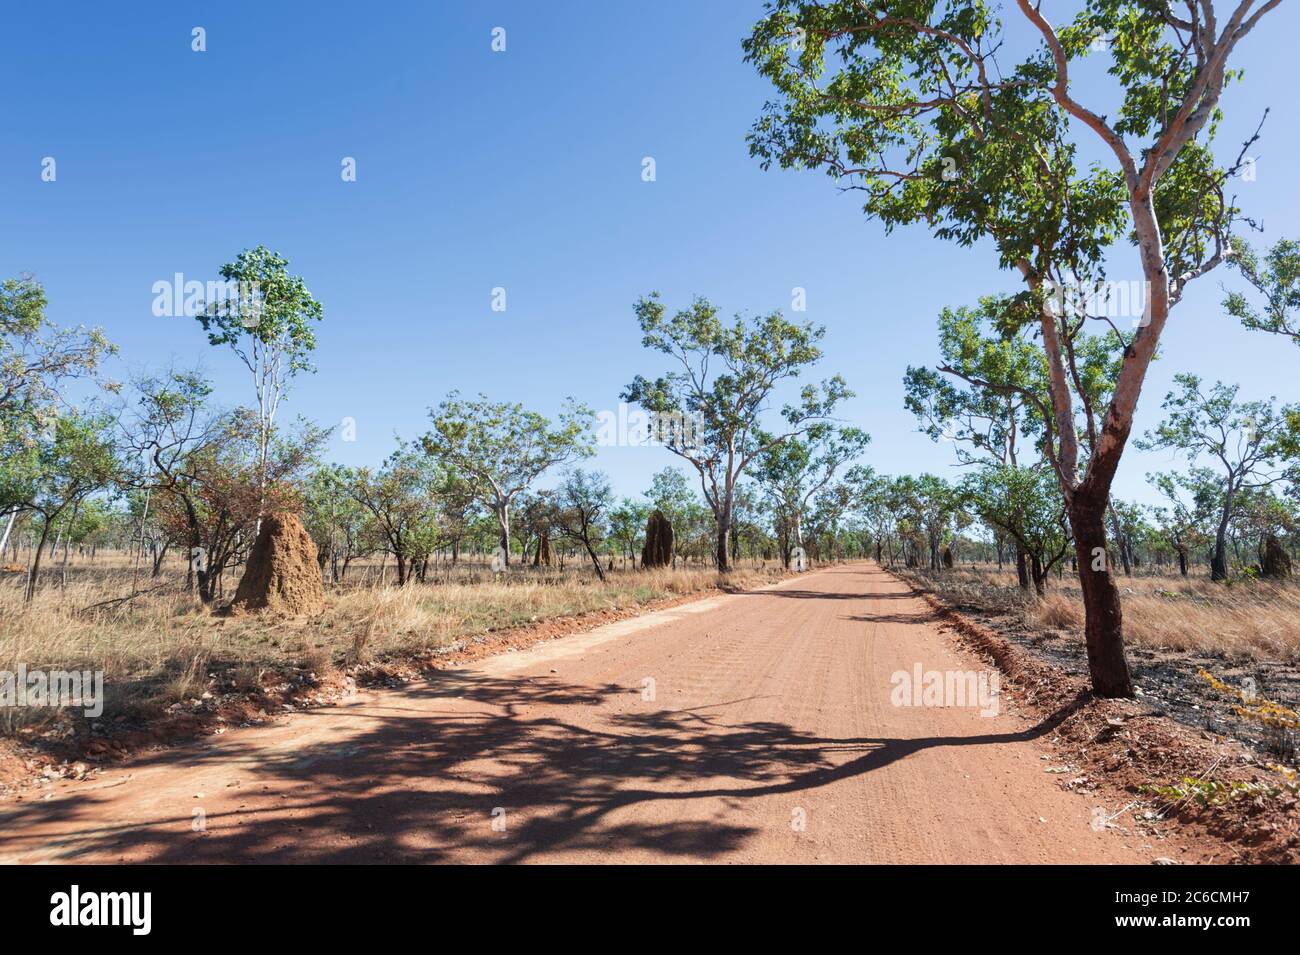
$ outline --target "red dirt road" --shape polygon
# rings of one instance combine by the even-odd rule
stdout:
[[[848,565],[804,575],[766,591],[710,598],[443,673],[402,689],[363,693],[347,705],[299,713],[276,725],[244,729],[114,766],[90,780],[56,782],[48,799],[39,793],[0,805],[0,862],[620,862],[1143,863],[1175,851],[1126,830],[1093,831],[1094,807],[1117,813],[1121,804],[1064,790],[1044,759],[1052,724],[1011,711],[987,718],[971,707],[895,707],[890,676],[920,663],[927,670],[979,670],[982,664],[957,649],[904,584],[872,565]]]

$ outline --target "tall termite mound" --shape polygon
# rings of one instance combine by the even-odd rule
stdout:
[[[642,553],[642,567],[648,568],[672,565],[674,547],[674,533],[671,523],[661,511],[657,509],[648,518],[645,542]]]
[[[1262,550],[1261,571],[1263,576],[1276,579],[1284,579],[1290,576],[1292,571],[1292,560],[1275,535],[1270,534],[1266,537]]]
[[[295,514],[285,513],[269,515],[264,518],[231,606],[233,612],[267,611],[287,616],[314,613],[324,608],[325,596],[315,543]]]
[[[533,561],[533,567],[550,567],[552,564],[552,557],[549,542],[549,537],[546,531],[542,531],[539,535],[539,538]]]

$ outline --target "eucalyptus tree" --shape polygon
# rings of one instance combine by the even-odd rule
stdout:
[[[374,524],[371,514],[353,495],[352,490],[356,482],[355,470],[336,464],[328,464],[315,468],[303,483],[302,492],[305,527],[316,543],[319,564],[322,569],[328,568],[330,583],[337,584],[343,581],[352,562],[371,550]]]
[[[561,536],[584,549],[589,557],[598,578],[604,582],[605,576],[597,550],[606,535],[610,512],[613,508],[614,498],[608,477],[602,473],[575,469],[565,474],[555,493],[554,526]]]
[[[45,316],[48,300],[42,285],[30,274],[0,281],[0,522],[0,553],[6,545],[15,522],[35,490],[39,478],[41,437],[48,434],[58,416],[72,408],[63,389],[74,380],[95,375],[106,357],[117,350],[98,329],[58,327]]]
[[[889,227],[924,222],[942,239],[965,245],[991,238],[1000,266],[1020,273],[1048,371],[1046,389],[1020,392],[1037,405],[1046,431],[1044,448],[1068,507],[1086,612],[1085,633],[1093,688],[1101,696],[1130,696],[1134,691],[1124,651],[1120,595],[1106,560],[1105,518],[1114,476],[1131,432],[1138,398],[1171,311],[1189,284],[1225,259],[1238,211],[1225,195],[1227,181],[1242,166],[1249,140],[1235,159],[1220,163],[1210,147],[1232,52],[1280,0],[1238,0],[1223,12],[1210,0],[1090,0],[1055,28],[1031,0],[1016,0],[1017,18],[1033,40],[1019,52],[1020,31],[1006,28],[985,0],[933,3],[772,0],[744,44],[746,57],[778,92],[753,127],[749,148],[765,165],[822,170],[840,185],[863,195],[865,211]],[[1078,387],[1074,335],[1091,318],[1108,322],[1119,340],[1116,371],[1104,405],[1093,405]],[[1128,335],[1114,326],[1113,298],[1104,309],[1089,302],[1107,281],[1103,263],[1131,239],[1145,304]],[[1071,69],[1090,56],[1107,57],[1114,90],[1102,90],[1090,107],[1071,83]],[[1084,165],[1083,158],[1099,147],[1108,161]],[[1080,418],[1089,444],[1081,450]]]
[[[439,472],[434,490],[435,497],[438,502],[445,545],[450,548],[452,563],[458,562],[461,548],[471,532],[472,523],[479,511],[479,505],[473,482],[468,478],[452,469],[444,466]]]
[[[1292,557],[1296,556],[1297,540],[1296,532],[1300,524],[1300,511],[1294,501],[1275,493],[1271,487],[1243,491],[1239,498],[1234,519],[1234,539],[1247,546],[1253,546],[1263,574],[1284,577],[1289,575],[1289,567],[1279,573],[1276,567],[1270,569],[1268,555],[1270,544],[1280,548],[1284,539],[1289,540]]]
[[[151,521],[159,527],[184,528],[172,538],[186,547],[187,565],[191,567],[196,548],[200,548],[199,482],[211,472],[200,468],[200,462],[212,462],[214,449],[230,436],[232,416],[210,408],[211,386],[198,372],[173,368],[156,375],[141,375],[131,384],[135,402],[117,415],[125,466],[121,484],[132,497],[140,542]],[[167,499],[184,517],[183,522],[160,522],[155,518],[160,496]],[[133,588],[138,585],[138,559],[133,577]],[[152,576],[160,572],[160,563],[156,557]],[[192,584],[192,569],[186,576]]]
[[[527,563],[530,549],[532,549],[534,566],[541,566],[542,556],[542,539],[546,538],[548,542],[554,531],[554,493],[550,490],[537,491],[525,490],[512,503],[511,532],[518,545],[521,561]]]
[[[350,496],[371,516],[386,551],[393,555],[397,568],[399,587],[416,578],[422,560],[436,545],[438,514],[433,492],[437,479],[436,466],[428,457],[412,446],[403,444],[376,470],[361,468],[352,473],[349,488]]]
[[[717,568],[724,573],[731,569],[730,537],[738,482],[754,461],[787,440],[807,434],[816,424],[828,421],[835,406],[852,395],[839,375],[801,388],[797,399],[781,408],[782,427],[766,431],[763,418],[775,389],[819,361],[824,328],[790,322],[778,311],[752,320],[740,316],[726,324],[708,299],[696,298],[689,307],[669,315],[657,293],[652,293],[634,305],[645,347],[670,357],[674,369],[652,380],[638,375],[622,393],[623,400],[636,404],[667,426],[660,429],[663,444],[694,467],[715,522]]]
[[[635,562],[635,555],[641,546],[650,512],[649,506],[641,502],[628,498],[623,498],[609,513],[609,535],[620,547],[624,563],[630,558]]]
[[[964,478],[959,488],[963,501],[986,525],[1000,531],[1014,541],[1018,551],[1025,556],[1031,581],[1037,594],[1043,596],[1049,575],[1068,552],[1071,542],[1065,507],[1050,468],[1042,463],[1033,466],[1017,467],[996,462],[986,462],[980,469]]]
[[[830,487],[837,473],[860,456],[870,442],[870,436],[860,429],[819,421],[811,427],[805,435],[792,437],[779,443],[771,443],[769,437],[760,433],[759,442],[770,445],[758,460],[755,479],[774,507],[778,520],[786,528],[787,546],[783,547],[783,563],[788,567],[790,548],[804,546],[804,526],[809,510],[817,496]]]
[[[300,418],[289,428],[277,429],[263,462],[255,410],[240,408],[221,416],[217,439],[189,449],[180,472],[181,480],[156,485],[159,515],[176,539],[188,541],[192,560],[186,582],[196,582],[199,598],[208,605],[223,595],[225,571],[246,558],[258,535],[262,517],[268,513],[299,510],[301,503],[298,487],[319,461],[319,453],[328,432]]]
[[[264,485],[268,479],[268,463],[278,410],[288,393],[291,380],[301,372],[314,370],[309,359],[316,346],[315,324],[323,319],[323,307],[309,291],[303,278],[288,273],[289,260],[262,245],[241,251],[233,262],[222,265],[219,275],[231,285],[233,294],[208,304],[195,316],[207,335],[210,346],[227,346],[248,371],[254,384],[257,438],[257,477]]]
[[[1145,520],[1144,509],[1137,503],[1112,500],[1109,511],[1111,517],[1113,536],[1125,574],[1129,577],[1142,560],[1142,542],[1151,534],[1151,529]]]
[[[569,398],[555,421],[515,403],[492,402],[483,394],[476,400],[464,400],[454,391],[430,413],[433,428],[420,440],[425,451],[469,483],[477,500],[495,515],[503,563],[509,565],[511,508],[514,500],[550,468],[593,454],[590,410]]]
[[[876,473],[870,466],[859,464],[848,469],[841,484],[849,491],[850,507],[875,545],[875,556],[878,562],[886,562],[893,566],[896,557],[894,543],[898,535],[899,516],[890,499],[891,480],[887,477]]]
[[[974,308],[943,309],[938,320],[940,363],[936,369],[909,366],[904,377],[905,407],[917,417],[920,430],[934,440],[950,441],[960,464],[977,464],[990,459],[1015,468],[1028,451],[1029,463],[1042,456],[1027,441],[1043,433],[1036,406],[1025,394],[1043,382],[1046,370],[1041,350],[1028,339],[1024,322],[1015,320],[1014,311],[1026,305],[1007,296],[987,296]]]
[[[650,509],[661,511],[674,528],[674,550],[679,553],[693,512],[702,507],[698,495],[692,490],[688,477],[680,468],[666,467],[652,475],[650,487],[643,493]]]
[[[965,521],[965,507],[961,497],[953,486],[936,475],[923,474],[917,477],[903,475],[889,481],[883,490],[882,504],[893,512],[897,520],[897,531],[910,566],[913,558],[919,565],[920,551],[924,547],[930,570],[939,570],[942,565],[940,554],[942,546],[952,538],[958,524]]]
[[[121,467],[111,429],[111,421],[106,415],[71,412],[57,417],[43,436],[38,439],[35,458],[36,466],[28,495],[20,502],[22,509],[40,514],[41,532],[33,557],[24,598],[29,603],[36,591],[43,551],[51,530],[60,519],[73,515],[90,495],[109,489],[117,479]]]
[[[1211,564],[1212,580],[1227,579],[1227,538],[1239,492],[1269,487],[1286,477],[1280,466],[1285,444],[1289,437],[1289,420],[1300,411],[1298,407],[1285,407],[1279,412],[1272,401],[1237,402],[1238,386],[1218,382],[1206,389],[1197,375],[1183,374],[1175,376],[1176,389],[1168,393],[1162,406],[1168,415],[1159,425],[1139,441],[1139,447],[1152,450],[1169,449],[1186,454],[1192,465],[1203,455],[1215,459],[1220,469],[1217,520]]]
[[[1212,539],[1219,499],[1219,479],[1211,469],[1203,467],[1190,467],[1184,471],[1147,474],[1147,482],[1157,489],[1168,503],[1153,508],[1153,515],[1160,533],[1169,543],[1176,554],[1181,575],[1187,576],[1190,555],[1205,551],[1207,564],[1210,558],[1208,544]]]
[[[812,546],[812,556],[816,559],[822,559],[828,550],[831,558],[837,559],[847,556],[859,556],[861,552],[861,534],[853,534],[846,525],[851,519],[855,502],[855,490],[851,484],[841,480],[826,485],[817,492],[812,500],[808,539]]]
[[[905,407],[917,417],[920,430],[935,441],[949,441],[961,465],[997,464],[1000,468],[1014,470],[1022,466],[1022,458],[1030,468],[1045,457],[1031,442],[1042,440],[1043,428],[1037,405],[1026,397],[1045,380],[1046,369],[1041,350],[1028,339],[1025,323],[1014,313],[1027,305],[1007,296],[987,296],[974,308],[943,309],[938,319],[940,363],[936,369],[909,366],[904,377]],[[1000,562],[1002,545],[1008,536],[1015,544],[1018,585],[1027,592],[1032,582],[1029,554],[1002,523],[986,521],[995,538]],[[967,485],[967,493],[988,486],[984,481]]]

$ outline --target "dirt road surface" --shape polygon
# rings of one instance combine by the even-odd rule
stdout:
[[[1094,808],[1119,811],[1116,801],[1065,791],[1044,760],[1052,724],[1004,706],[991,718],[970,707],[903,707],[891,705],[891,676],[898,671],[979,669],[931,620],[925,603],[875,565],[857,564],[808,573],[765,591],[713,597],[439,674],[401,689],[364,692],[346,705],[297,713],[279,724],[243,729],[116,765],[85,781],[66,781],[0,806],[0,862],[602,862],[1143,863],[1174,851],[1126,831],[1093,829]]]

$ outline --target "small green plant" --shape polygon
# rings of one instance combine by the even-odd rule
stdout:
[[[1194,777],[1184,777],[1180,782],[1166,785],[1145,785],[1138,788],[1140,792],[1158,796],[1175,803],[1192,800],[1204,808],[1221,807],[1243,797],[1275,798],[1285,793],[1300,794],[1300,782],[1296,781],[1294,772],[1271,766],[1283,777],[1278,783],[1216,780]]]

